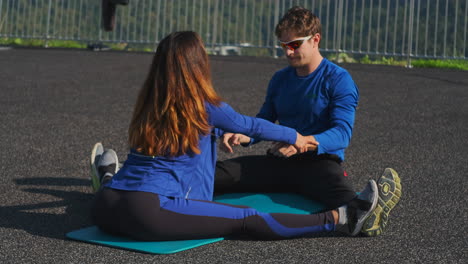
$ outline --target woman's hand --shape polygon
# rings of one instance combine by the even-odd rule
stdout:
[[[222,143],[221,141],[220,148],[221,150],[227,153],[233,153],[233,148],[231,147],[237,146],[241,144],[247,144],[251,141],[250,137],[243,135],[244,134],[225,133],[221,138]]]

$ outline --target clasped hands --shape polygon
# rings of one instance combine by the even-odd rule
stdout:
[[[272,155],[278,157],[287,158],[292,156],[298,153],[303,153],[307,151],[311,151],[316,150],[319,144],[312,135],[308,136],[303,136],[299,133],[297,133],[296,143],[292,145],[287,143],[279,142],[273,142],[272,147],[267,150],[267,155]],[[222,142],[220,146],[221,150],[227,153],[233,153],[233,147],[242,144],[248,144],[251,138],[242,134],[226,133],[221,137]]]

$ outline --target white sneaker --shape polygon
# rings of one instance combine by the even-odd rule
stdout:
[[[119,168],[119,166],[118,157],[115,151],[111,149],[109,149],[104,151],[104,152],[99,160],[97,168],[98,168],[98,172],[100,176],[100,185],[109,180],[118,172]]]
[[[96,191],[99,190],[100,186],[100,180],[101,178],[99,174],[97,165],[104,151],[103,145],[99,142],[94,145],[94,146],[92,150],[90,161],[91,182],[91,186],[94,192],[98,192]]]

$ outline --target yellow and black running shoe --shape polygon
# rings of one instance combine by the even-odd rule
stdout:
[[[399,201],[402,193],[401,190],[402,188],[400,179],[396,171],[390,168],[386,168],[383,174],[377,182],[379,194],[378,203],[376,207],[372,213],[367,219],[364,224],[360,232],[366,236],[377,236],[381,234],[385,228],[386,228],[390,212],[396,205]]]

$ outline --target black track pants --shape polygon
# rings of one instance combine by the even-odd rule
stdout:
[[[307,215],[276,213],[267,214],[248,207],[223,204],[215,202],[165,197],[153,193],[124,191],[107,188],[102,188],[96,195],[92,211],[92,217],[95,224],[104,231],[116,235],[126,236],[134,239],[151,241],[197,239],[220,237],[245,234],[257,239],[281,239],[313,235],[317,233],[334,231],[335,227],[332,213],[329,212]]]
[[[355,191],[353,190],[349,179],[345,176],[344,171],[339,161],[333,156],[315,156],[299,155],[286,159],[263,155],[256,156],[245,156],[217,162],[215,177],[215,193],[219,194],[229,192],[290,192],[297,193],[318,201],[326,205],[327,209],[334,209],[351,201],[356,195]]]

